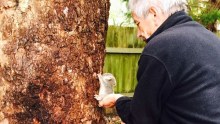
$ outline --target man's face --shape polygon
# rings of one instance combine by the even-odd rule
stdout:
[[[136,25],[137,25],[137,37],[143,40],[145,40],[151,36],[154,32],[155,31],[154,20],[150,12],[146,17],[147,18],[137,16],[135,13],[132,13],[132,16]]]
[[[132,16],[136,25],[137,25],[137,37],[140,38],[145,41],[153,34],[162,23],[166,20],[167,16],[163,14],[160,10],[155,8],[151,8],[148,13],[146,17],[140,17],[138,16],[134,13],[132,13]]]

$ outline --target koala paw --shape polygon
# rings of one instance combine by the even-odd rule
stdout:
[[[99,101],[102,100],[102,99],[103,98],[98,95],[94,95],[94,98]]]

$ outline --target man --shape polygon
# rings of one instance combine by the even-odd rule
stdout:
[[[139,62],[139,68],[137,74],[138,83],[135,90],[133,98],[129,98],[118,94],[111,94],[105,97],[99,104],[104,107],[111,107],[116,106],[117,111],[123,122],[127,124],[220,124],[220,40],[212,33],[196,22],[193,21],[186,13],[186,0],[130,0],[129,5],[132,12],[132,16],[138,28],[138,37],[142,38],[148,43],[142,53]]]

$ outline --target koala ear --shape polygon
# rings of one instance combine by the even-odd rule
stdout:
[[[105,78],[109,81],[111,81],[113,79],[110,77]]]

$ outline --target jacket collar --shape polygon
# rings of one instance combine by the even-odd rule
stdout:
[[[159,34],[168,29],[176,25],[184,23],[190,21],[192,21],[192,18],[187,15],[184,11],[180,11],[176,12],[167,18],[157,30],[147,39],[146,38],[146,42],[150,42],[150,40]]]

